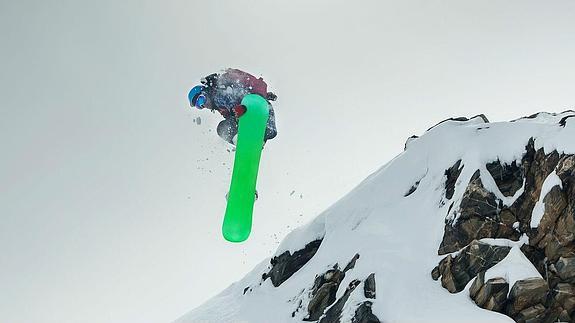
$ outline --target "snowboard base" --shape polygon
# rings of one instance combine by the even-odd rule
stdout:
[[[247,108],[246,112],[239,118],[238,133],[232,177],[222,229],[222,233],[225,239],[231,242],[241,242],[247,239],[251,231],[253,210],[256,197],[256,186],[257,178],[264,140],[265,131],[269,116],[269,103],[261,96],[254,94],[249,94],[244,97],[241,103]]]

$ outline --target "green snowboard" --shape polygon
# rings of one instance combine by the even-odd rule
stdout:
[[[251,231],[253,208],[254,208],[256,184],[260,160],[264,142],[264,137],[269,114],[269,103],[261,96],[254,94],[249,94],[244,97],[241,103],[245,106],[247,111],[239,118],[238,133],[235,156],[233,171],[224,221],[223,222],[222,232],[225,239],[231,242],[241,242],[247,239]]]

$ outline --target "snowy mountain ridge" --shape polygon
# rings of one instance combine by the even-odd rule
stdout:
[[[575,322],[575,134],[575,112],[567,111],[559,114],[542,113],[508,122],[489,122],[484,116],[446,120],[431,128],[420,137],[409,138],[404,151],[366,179],[353,190],[308,224],[291,232],[280,245],[273,258],[264,260],[246,276],[198,308],[180,318],[176,323],[205,322],[447,322]]]

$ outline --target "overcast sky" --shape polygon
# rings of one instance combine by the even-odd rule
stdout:
[[[310,220],[402,150],[405,139],[448,117],[484,114],[492,121],[508,120],[540,111],[562,111],[575,106],[575,1],[318,1],[302,0],[280,1],[253,0],[207,1],[48,1],[0,0],[0,323],[147,323],[170,322],[223,289],[273,253],[280,239],[291,229]],[[187,105],[187,93],[204,75],[232,66],[263,76],[279,98],[275,106],[279,136],[267,144],[262,159],[252,237],[243,244],[225,242],[220,233],[233,156],[214,130],[220,117],[205,111],[194,111]]]

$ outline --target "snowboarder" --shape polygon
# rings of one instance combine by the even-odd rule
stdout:
[[[228,68],[221,74],[215,73],[207,76],[201,80],[202,85],[196,86],[190,90],[188,97],[191,106],[200,109],[208,109],[212,111],[218,111],[225,119],[218,124],[217,129],[217,133],[221,138],[230,143],[235,145],[238,131],[238,120],[246,111],[246,107],[240,104],[246,94],[258,94],[267,100],[269,104],[269,117],[266,128],[264,142],[275,137],[277,133],[275,122],[275,114],[270,102],[276,100],[276,95],[271,92],[267,92],[267,85],[262,78],[258,78],[246,72],[236,69]]]

